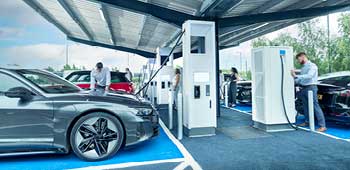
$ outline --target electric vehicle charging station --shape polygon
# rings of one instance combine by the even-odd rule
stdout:
[[[215,23],[213,22],[188,20],[183,25],[183,29],[184,33],[183,38],[183,61],[184,65],[183,72],[183,106],[184,133],[188,136],[200,136],[215,135],[215,128],[217,127],[216,90],[217,90],[215,77],[216,73],[215,66],[216,62],[215,57],[216,57],[215,34]],[[198,48],[198,52],[193,52],[192,49],[194,42],[197,42]]]
[[[157,75],[156,80],[157,81],[156,88],[157,104],[168,104],[169,102],[168,97],[169,99],[169,90],[171,90],[172,84],[172,78],[174,77],[173,58],[173,54],[169,55],[169,60],[165,66],[161,69]],[[171,48],[157,48],[157,53],[156,60],[157,70],[161,65],[163,61],[163,60],[167,58],[171,50]]]
[[[290,74],[290,70],[294,69],[293,62],[293,49],[290,47],[261,47],[252,50],[252,104],[252,118],[254,122],[254,127],[268,132],[290,130],[294,130],[289,123],[295,123],[295,118],[296,114],[294,100],[295,100],[294,83],[293,77]]]
[[[147,64],[145,65],[144,66],[142,71],[143,73],[143,79],[142,86],[145,86],[147,82],[148,82],[152,75],[155,69],[155,65],[156,63],[155,59],[149,59]],[[151,101],[152,104],[156,104],[157,96],[157,90],[156,85],[157,87],[157,82],[156,80],[152,80],[149,84],[146,91],[143,95],[145,95],[142,97],[144,97],[150,101]]]

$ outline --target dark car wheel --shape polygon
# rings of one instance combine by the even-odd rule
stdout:
[[[92,113],[82,117],[76,122],[71,132],[70,136],[70,140],[71,146],[75,154],[80,158],[87,161],[98,161],[106,159],[114,155],[121,148],[124,138],[124,133],[123,128],[120,121],[116,117],[106,113]]]

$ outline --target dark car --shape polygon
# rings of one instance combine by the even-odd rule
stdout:
[[[349,72],[343,72],[339,73],[334,73],[321,77],[320,76],[318,87],[318,99],[321,107],[324,112],[326,120],[328,120],[350,124],[350,99],[349,80],[350,74],[346,74]],[[237,101],[242,104],[251,105],[252,103],[251,85],[251,81],[246,81],[242,82],[237,82]],[[296,109],[300,114],[304,114],[303,111],[301,102],[298,98],[296,101]]]
[[[105,96],[92,96],[73,84],[53,74],[41,70],[19,69],[0,69],[0,152],[0,156],[7,156],[25,154],[58,153],[67,153],[71,150],[81,159],[89,161],[97,161],[106,159],[116,154],[122,147],[136,144],[154,137],[158,134],[158,113],[150,103],[136,96],[120,92],[111,93]]]
[[[251,81],[240,81],[238,82],[237,83],[237,96],[236,98],[239,103],[247,105],[252,105],[252,97],[251,99],[252,94]]]
[[[350,71],[344,71],[340,72],[336,72],[323,75],[319,77],[318,81],[322,84],[326,84],[338,86],[343,87],[349,89],[350,89]]]
[[[115,91],[124,91],[128,93],[133,93],[134,91],[133,84],[125,77],[126,73],[120,72],[116,72],[112,71],[111,74],[111,79],[110,90]],[[85,90],[89,90],[90,88],[90,72],[92,71],[74,71],[65,77],[65,79],[75,84],[81,88]]]
[[[318,99],[320,106],[322,109],[325,115],[326,120],[339,122],[343,123],[350,124],[350,90],[343,87],[336,86],[327,84],[318,84]],[[304,114],[304,112],[302,106],[301,100],[297,99],[296,102],[296,109],[298,113],[303,114]]]

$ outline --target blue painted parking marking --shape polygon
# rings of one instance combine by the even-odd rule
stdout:
[[[325,133],[334,136],[338,138],[344,139],[346,140],[350,140],[350,126],[344,125],[345,124],[340,124],[335,122],[331,122],[327,121],[326,123],[327,127],[327,131],[323,133]],[[304,122],[304,116],[300,115],[302,116],[298,116],[297,121],[298,124]],[[315,124],[317,124],[317,120],[315,120]],[[316,126],[317,129],[320,126]],[[308,129],[310,128],[306,127],[304,128]]]
[[[238,104],[234,107],[227,107],[222,103],[221,102],[221,106],[234,110],[241,112],[247,113],[251,113],[252,111],[252,107],[248,105]]]
[[[323,133],[331,136],[349,141],[350,141],[350,126],[334,122],[331,122],[327,121],[327,131]],[[247,105],[238,105],[235,107],[229,109],[231,109],[242,112],[243,113],[251,113],[252,111],[252,110],[251,106]],[[304,120],[304,116],[298,116],[297,120],[297,124],[302,123]],[[307,128],[306,126],[305,129],[309,130],[308,126]],[[316,122],[315,122],[316,124],[318,123]],[[318,128],[318,126],[315,127]]]
[[[252,111],[252,107],[247,105],[244,105],[238,104],[234,107],[232,108],[238,110],[239,110],[239,111],[251,113]]]
[[[141,162],[174,159],[181,158],[185,158],[181,152],[178,148],[170,139],[161,127],[160,130],[160,135],[153,139],[132,147],[119,151],[114,157],[104,161],[94,162],[86,162],[79,159],[73,154],[65,155],[37,155],[16,157],[0,158],[0,165],[1,169],[12,170],[48,170],[46,169],[55,170],[81,168],[93,166],[109,165],[114,164],[119,164],[131,162]]]

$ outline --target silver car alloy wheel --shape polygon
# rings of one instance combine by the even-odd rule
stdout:
[[[105,117],[94,117],[84,121],[79,127],[76,132],[75,137],[75,144],[77,147],[79,152],[86,157],[92,159],[97,159],[103,157],[113,151],[117,144],[120,137],[118,130],[115,124],[109,118]]]

